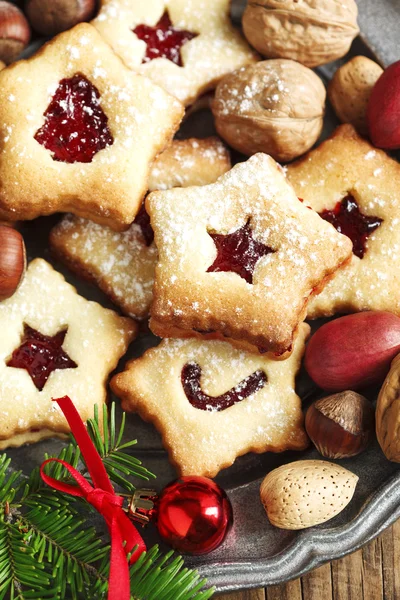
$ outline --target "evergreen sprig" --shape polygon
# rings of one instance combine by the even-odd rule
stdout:
[[[41,479],[38,466],[27,479],[20,471],[13,471],[7,454],[0,454],[0,600],[99,600],[106,597],[108,586],[109,562],[109,547],[104,538],[104,534],[87,524],[94,511],[89,504],[78,498],[61,493],[46,486]],[[130,567],[132,600],[206,600],[212,596],[213,590],[205,589],[205,580],[201,580],[197,572],[185,568],[182,557],[171,552],[163,555],[155,545]],[[89,434],[103,460],[110,479],[128,493],[132,493],[136,488],[130,479],[134,477],[147,480],[155,476],[138,460],[125,451],[136,445],[136,440],[124,443],[125,413],[120,426],[116,425],[115,405],[113,403],[108,418],[106,406],[100,419],[98,411],[88,423]],[[66,461],[88,478],[88,471],[75,440],[71,437],[71,442],[63,448],[56,458]],[[71,484],[73,480],[61,464],[51,463],[45,467],[48,475]]]

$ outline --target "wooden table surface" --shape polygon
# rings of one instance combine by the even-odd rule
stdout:
[[[337,561],[325,565],[313,571],[301,578],[284,585],[215,596],[215,600],[387,600],[400,600],[400,519],[394,526],[386,531],[378,538],[362,549]]]

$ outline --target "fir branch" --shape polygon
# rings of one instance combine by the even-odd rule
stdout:
[[[29,545],[34,549],[39,563],[43,563],[50,572],[54,586],[61,598],[65,597],[67,588],[72,599],[76,600],[86,587],[99,580],[104,584],[107,580],[96,567],[105,557],[109,558],[109,546],[105,545],[97,533],[94,527],[85,527],[86,523],[72,507],[63,507],[57,510],[38,504],[25,515],[19,519],[19,527],[29,532]]]
[[[183,567],[184,563],[183,558],[175,555],[172,551],[163,556],[160,552],[158,546],[154,546],[147,552],[142,554],[136,563],[130,568],[131,580],[131,592],[135,600],[208,600],[214,593],[214,589],[203,590],[206,581],[201,579],[197,572]]]
[[[155,478],[155,475],[143,466],[141,461],[123,451],[137,444],[137,440],[132,440],[123,444],[122,441],[125,429],[126,421],[126,413],[123,413],[121,422],[118,432],[116,426],[115,403],[112,402],[108,421],[107,414],[107,407],[103,405],[103,417],[101,421],[98,412],[98,406],[95,405],[94,419],[89,419],[87,423],[89,434],[94,444],[102,459],[110,479],[128,493],[133,493],[136,488],[127,477],[133,477],[148,481],[150,479]],[[101,426],[103,426],[103,436],[101,433]]]
[[[45,485],[40,476],[39,468],[34,469],[29,478],[25,479],[20,472],[10,472],[10,459],[3,453],[0,457],[0,600],[98,600],[105,598],[108,588],[109,562],[109,547],[93,527],[87,527],[87,518],[93,511],[92,507],[81,499],[60,493]],[[212,596],[213,590],[204,590],[205,581],[201,580],[197,572],[184,568],[182,558],[171,553],[163,556],[156,545],[146,553],[130,568],[132,600],[206,600]],[[97,411],[88,424],[88,430],[97,450],[102,457],[110,479],[130,493],[136,488],[128,478],[137,477],[146,480],[155,476],[139,461],[124,451],[135,445],[136,441],[122,443],[125,425],[125,413],[118,428],[116,424],[115,405],[111,405],[109,422],[105,411],[100,419]],[[67,462],[88,477],[88,471],[73,437],[71,443],[64,447],[57,458]],[[71,484],[71,478],[62,465],[51,462],[46,468],[48,475]]]
[[[28,600],[37,599],[54,598],[54,594],[49,589],[50,580],[48,575],[45,571],[44,565],[37,562],[35,549],[26,543],[26,533],[22,533],[17,527],[7,520],[7,516],[3,516],[0,520],[0,600]]]

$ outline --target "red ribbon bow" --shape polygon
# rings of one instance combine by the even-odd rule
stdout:
[[[94,487],[74,468],[64,461],[53,458],[46,460],[41,466],[40,471],[43,481],[50,486],[57,490],[71,495],[85,498],[105,519],[109,530],[111,541],[111,550],[108,600],[130,600],[130,582],[128,562],[125,556],[138,546],[131,558],[131,562],[135,562],[146,548],[144,541],[122,508],[123,498],[115,493],[101,458],[96,449],[77,410],[69,397],[66,397],[55,399],[65,416],[84,458],[93,483]],[[53,462],[57,462],[63,465],[77,482],[78,486],[63,483],[45,474],[44,469],[47,464]]]

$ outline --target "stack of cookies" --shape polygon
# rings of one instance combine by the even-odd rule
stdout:
[[[232,167],[229,150],[219,138],[173,140],[186,110],[230,72],[252,65],[260,59],[230,22],[229,0],[148,1],[104,0],[92,24],[80,24],[49,42],[33,57],[10,66],[0,73],[0,220],[27,220],[59,212],[66,213],[50,233],[51,252],[78,275],[99,285],[125,317],[81,297],[44,259],[32,260],[18,292],[0,305],[1,342],[0,381],[0,448],[67,433],[69,426],[50,399],[69,394],[85,420],[91,416],[94,404],[105,403],[107,379],[138,333],[137,321],[145,321],[162,341],[111,379],[111,388],[127,411],[135,411],[158,427],[169,455],[180,474],[214,476],[245,452],[300,450],[307,446],[300,400],[294,388],[310,328],[304,320],[350,310],[384,309],[399,313],[396,262],[400,238],[397,191],[400,177],[398,164],[360,138],[351,126],[341,126],[330,140],[284,171],[269,155],[259,152]],[[251,87],[242,89],[244,103],[251,95]]]

